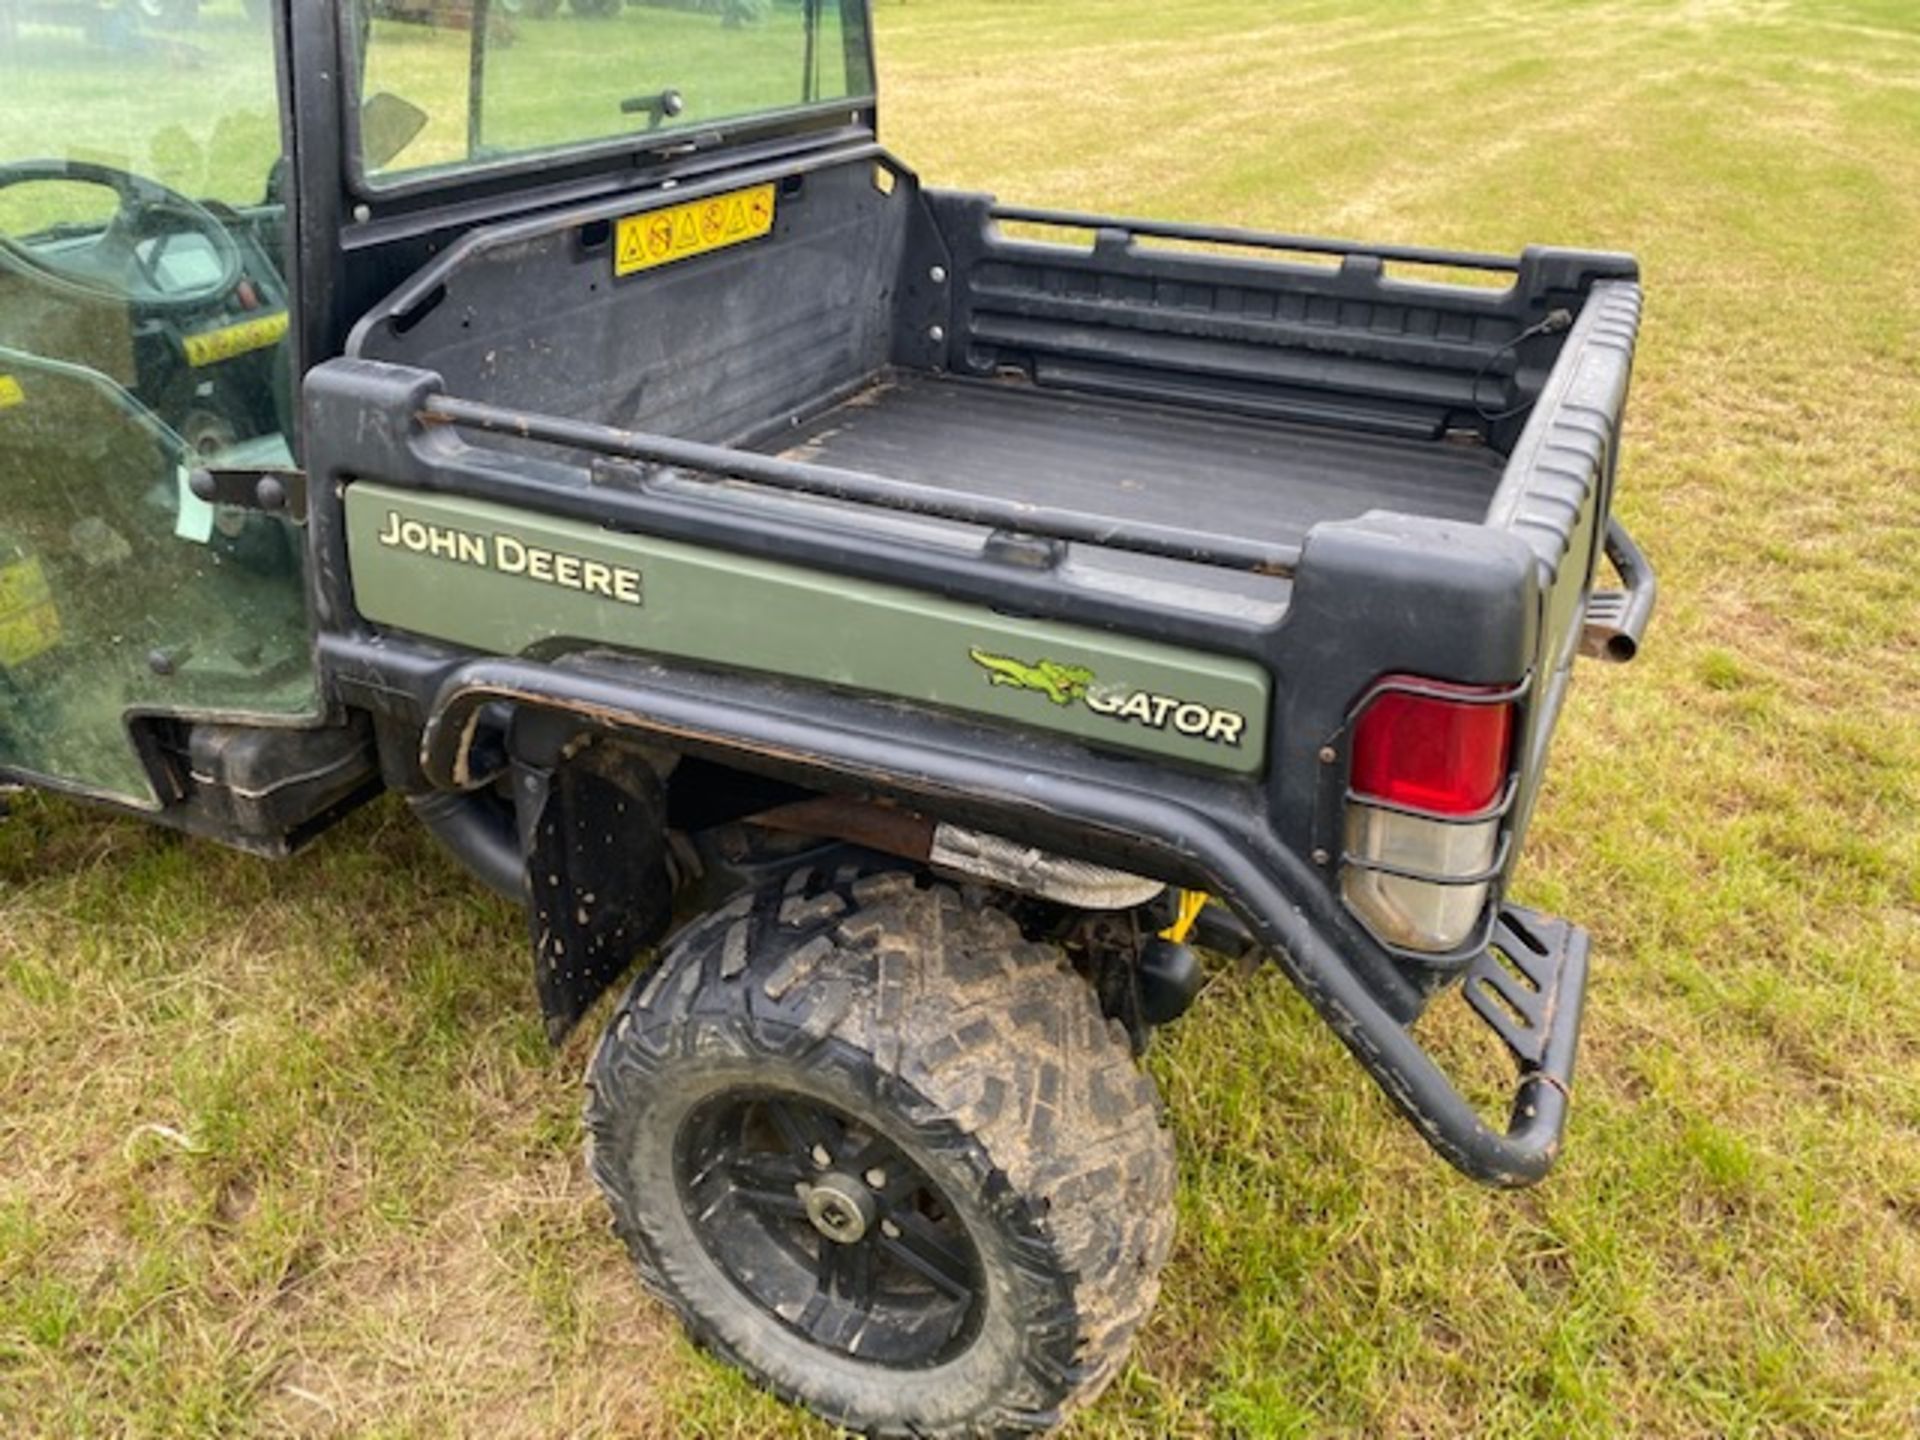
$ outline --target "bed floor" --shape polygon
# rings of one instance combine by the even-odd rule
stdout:
[[[1354,517],[1374,508],[1477,522],[1485,516],[1505,461],[1492,451],[1399,437],[1386,437],[1046,390],[1019,383],[893,373],[759,447],[785,456],[984,496],[1029,500],[1115,518],[1280,543],[1298,543],[1318,521]]]

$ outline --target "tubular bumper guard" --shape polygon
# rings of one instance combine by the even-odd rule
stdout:
[[[466,789],[466,749],[481,710],[498,702],[571,713],[586,727],[670,737],[692,752],[759,760],[795,775],[937,801],[957,810],[1016,822],[1038,843],[1074,836],[1113,861],[1211,891],[1235,913],[1431,1146],[1466,1175],[1494,1186],[1523,1186],[1541,1179],[1557,1157],[1566,1121],[1588,966],[1589,937],[1578,927],[1514,907],[1503,908],[1490,947],[1469,965],[1466,999],[1520,1065],[1510,1121],[1503,1132],[1488,1125],[1383,1001],[1341,944],[1338,913],[1315,899],[1325,891],[1307,865],[1250,816],[1240,816],[1203,789],[1175,796],[1129,785],[1126,771],[1103,767],[1014,770],[976,746],[887,737],[853,724],[833,703],[760,682],[680,672],[657,663],[611,669],[586,659],[550,665],[499,658],[463,664],[446,676],[431,710],[420,759],[427,779],[443,789]]]
[[[1557,1155],[1566,1124],[1589,969],[1590,937],[1582,927],[1517,906],[1503,906],[1489,946],[1470,964],[1463,993],[1469,1005],[1506,1045],[1520,1070],[1508,1128],[1498,1147],[1512,1156],[1512,1173],[1478,1176],[1505,1185],[1537,1180]]]

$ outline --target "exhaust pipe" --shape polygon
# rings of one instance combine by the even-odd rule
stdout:
[[[751,818],[751,823],[774,830],[834,838],[926,865],[945,875],[976,880],[1078,910],[1122,911],[1147,903],[1165,891],[1165,884],[1123,871],[1059,855],[998,836],[933,820],[910,811],[845,797],[824,796],[769,810]]]

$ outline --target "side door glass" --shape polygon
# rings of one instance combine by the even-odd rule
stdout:
[[[145,806],[159,802],[129,722],[147,714],[293,722],[316,713],[298,534],[276,518],[207,506],[192,495],[185,479],[195,464],[286,465],[291,404],[281,128],[272,32],[242,0],[167,7],[74,0],[0,3],[0,287],[0,769]]]

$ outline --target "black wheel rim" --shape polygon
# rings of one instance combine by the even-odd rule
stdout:
[[[923,1368],[943,1363],[963,1351],[976,1334],[985,1302],[980,1258],[954,1208],[930,1178],[893,1141],[834,1107],[797,1095],[758,1090],[730,1093],[699,1106],[680,1129],[675,1157],[680,1198],[704,1249],[737,1289],[786,1328],[835,1353],[897,1368]]]

